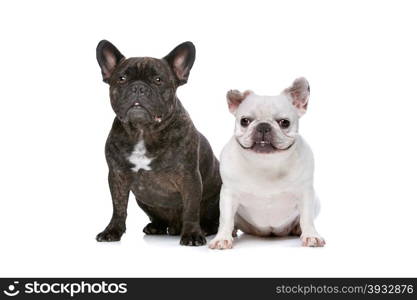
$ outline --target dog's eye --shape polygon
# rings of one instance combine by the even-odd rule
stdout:
[[[161,77],[155,77],[155,81],[158,83],[160,83],[162,81]]]
[[[125,82],[127,80],[127,76],[125,75],[123,75],[118,78],[118,82],[121,83]]]
[[[285,119],[281,119],[277,121],[280,127],[284,129],[287,129],[290,125],[291,124],[289,120]]]
[[[240,121],[241,126],[243,127],[247,127],[251,122],[252,121],[248,118],[242,118]]]

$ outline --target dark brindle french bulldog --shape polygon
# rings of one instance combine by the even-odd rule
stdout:
[[[108,178],[113,204],[113,215],[109,224],[104,231],[97,235],[97,241],[119,241],[126,228],[127,207],[130,190],[135,196],[138,204],[150,218],[150,223],[142,230],[147,234],[158,234],[181,235],[181,245],[201,246],[206,243],[205,235],[215,234],[218,228],[219,208],[219,194],[221,183],[219,172],[219,165],[206,138],[196,130],[189,116],[176,95],[177,87],[186,83],[195,59],[195,46],[190,42],[182,43],[162,59],[146,57],[125,58],[111,42],[103,40],[97,46],[97,59],[101,69],[104,82],[109,83],[111,104],[116,116],[106,143],[105,151],[109,172]]]

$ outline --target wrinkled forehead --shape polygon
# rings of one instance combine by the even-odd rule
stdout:
[[[169,73],[169,67],[166,61],[160,59],[149,57],[133,57],[125,60],[117,67],[117,72],[142,72],[159,74],[164,73]]]
[[[291,118],[295,113],[294,109],[289,99],[285,94],[281,94],[277,96],[260,96],[255,94],[251,94],[241,104],[238,109],[238,116],[245,116],[260,120],[264,120],[280,118]]]

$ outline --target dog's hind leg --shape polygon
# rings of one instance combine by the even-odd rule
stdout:
[[[153,212],[151,208],[146,205],[142,203],[137,199],[137,202],[139,206],[148,216],[151,222],[146,225],[143,229],[143,232],[148,235],[163,235],[167,234],[167,224]]]
[[[298,222],[293,228],[290,233],[291,236],[301,236],[301,232],[302,234],[300,223]]]
[[[208,236],[216,234],[218,231],[218,223],[213,223],[209,225],[203,224],[202,225],[202,229],[204,233],[205,236]]]
[[[163,235],[167,234],[167,227],[165,224],[157,222],[153,222],[149,223],[143,228],[143,232],[148,235]]]

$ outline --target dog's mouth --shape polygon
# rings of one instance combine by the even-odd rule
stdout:
[[[267,141],[254,141],[256,142],[252,145],[251,150],[261,153],[269,153],[274,151],[277,149],[271,142]]]
[[[145,106],[141,105],[139,101],[135,101],[128,109],[128,112],[132,110],[143,110],[151,116],[153,115],[150,112]]]
[[[257,153],[266,154],[279,152],[283,152],[289,149],[293,146],[294,143],[290,144],[288,147],[284,148],[279,148],[272,143],[271,141],[265,140],[255,141],[252,146],[248,147],[243,146],[238,140],[237,140],[239,144],[243,149],[256,152]]]
[[[157,123],[161,123],[162,121],[162,115],[154,114],[151,113],[145,106],[141,105],[139,101],[135,101],[129,108],[127,112],[128,119],[131,112],[134,115],[136,115],[136,113],[143,114],[144,111],[153,121]],[[136,119],[136,117],[132,117],[135,119]]]
[[[254,141],[256,142],[252,145],[251,150],[258,153],[270,153],[278,151],[280,151],[280,149],[279,149],[273,145],[270,141],[262,140],[260,141]]]

